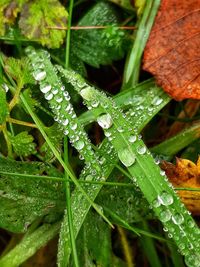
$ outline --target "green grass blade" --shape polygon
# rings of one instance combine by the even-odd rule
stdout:
[[[130,120],[119,108],[114,102],[103,93],[98,91],[86,83],[77,73],[59,68],[59,70],[75,88],[83,98],[87,106],[95,113],[94,102],[98,102],[105,113],[97,119],[99,125],[103,128],[106,135],[114,147],[122,164],[126,167],[141,190],[153,209],[158,218],[168,230],[174,240],[184,256],[186,257],[187,262],[199,260],[200,248],[198,242],[199,234],[199,230],[194,221],[185,208],[181,203],[179,198],[168,181],[166,176],[161,171],[143,142],[137,135]]]
[[[139,23],[138,28],[134,42],[131,50],[126,62],[124,72],[123,83],[123,87],[124,89],[134,85],[137,84],[139,76],[141,59],[143,52],[150,33],[158,8],[160,4],[160,0],[147,0],[145,6],[142,17]]]
[[[169,159],[173,157],[175,155],[181,150],[186,147],[194,141],[198,139],[200,136],[200,124],[198,123],[194,125],[193,125],[190,127],[185,129],[173,137],[169,139],[165,140],[165,141],[151,148],[151,152],[164,155],[169,157]]]

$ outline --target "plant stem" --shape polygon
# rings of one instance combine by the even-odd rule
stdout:
[[[73,220],[71,206],[71,199],[70,184],[69,180],[68,173],[65,171],[66,191],[67,214],[69,229],[71,246],[72,250],[73,259],[75,267],[79,267],[78,255],[77,254],[76,241],[74,231]],[[75,0],[70,0],[69,3],[69,15],[68,20],[66,46],[65,63],[65,67],[68,68],[69,67],[70,49],[71,26],[74,1]],[[68,164],[68,138],[66,135],[64,138],[64,162]],[[60,239],[64,239],[63,240],[64,247],[68,244],[64,241],[65,240],[65,236],[60,235]]]

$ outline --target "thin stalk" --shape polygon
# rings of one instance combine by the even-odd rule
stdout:
[[[73,258],[74,263],[75,267],[79,267],[78,255],[77,254],[76,241],[74,232],[73,219],[71,205],[71,198],[70,185],[68,173],[65,170],[65,176],[64,174],[65,179],[66,189],[66,196],[67,212],[68,222],[69,228],[70,240]],[[71,26],[72,20],[72,16],[73,10],[74,0],[70,0],[69,3],[69,11],[68,24],[67,29],[68,27],[67,33],[66,46],[65,63],[65,67],[68,68],[69,67],[70,49]],[[66,135],[64,138],[64,162],[68,164],[68,138]],[[65,241],[65,236],[60,236],[60,239],[64,239]],[[63,242],[64,246],[68,244],[65,242]]]

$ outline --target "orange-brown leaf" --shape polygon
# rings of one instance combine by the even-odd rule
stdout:
[[[185,188],[189,188],[193,189],[196,188],[200,189],[200,158],[198,159],[197,164],[196,164],[189,160],[185,159],[178,159],[177,157],[176,165],[171,164],[173,163],[165,162],[165,160],[162,164],[162,169],[164,169],[166,174],[173,185],[174,187]],[[192,213],[196,215],[200,215],[200,191],[180,190],[177,191],[177,192],[186,206]]]
[[[200,2],[197,0],[162,0],[161,5],[154,24],[151,34],[144,52],[144,64],[143,66],[144,70],[151,72],[156,78],[158,84],[162,86],[164,90],[177,100],[180,100],[188,98],[196,99],[200,99]]]

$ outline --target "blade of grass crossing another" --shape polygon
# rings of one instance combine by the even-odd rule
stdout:
[[[95,113],[95,108],[98,104],[102,109],[102,115],[97,118],[98,123],[103,129],[105,134],[114,147],[122,164],[126,167],[132,176],[132,180],[138,185],[154,211],[158,218],[168,230],[170,237],[174,239],[180,251],[185,257],[187,264],[190,263],[191,266],[198,266],[200,251],[200,246],[198,241],[200,234],[199,230],[189,213],[179,199],[164,173],[160,169],[155,162],[153,158],[143,142],[133,127],[132,122],[113,101],[102,92],[87,84],[81,76],[73,71],[65,70],[61,67],[57,68],[62,74],[74,87],[83,98],[86,105],[90,109]]]

